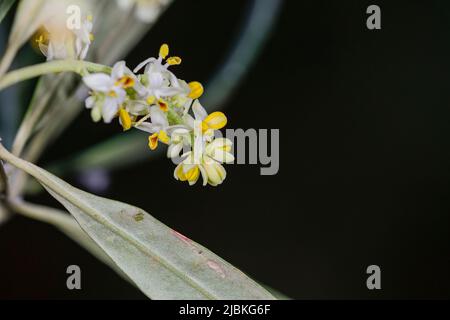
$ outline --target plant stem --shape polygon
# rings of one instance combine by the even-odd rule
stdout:
[[[29,204],[20,199],[16,198],[17,199],[8,199],[8,207],[17,213],[34,220],[40,221],[46,223],[53,225],[58,226],[73,220],[73,218],[62,211],[53,208],[37,205]]]
[[[15,45],[8,45],[6,51],[3,56],[0,62],[0,78],[6,73],[14,59],[19,48]]]
[[[0,203],[0,226],[1,226],[7,222],[8,222],[11,217],[11,214],[9,210],[4,205]]]
[[[0,225],[8,221],[11,215],[7,207],[6,202],[8,198],[10,193],[9,188],[9,183],[7,174],[2,160],[0,158]]]
[[[63,211],[54,208],[28,203],[20,199],[13,199],[8,202],[8,207],[15,212],[23,216],[55,226],[58,229],[89,252],[100,261],[107,265],[126,281],[133,285],[135,285],[124,272],[119,268],[115,264],[107,254],[85,233],[73,217]]]
[[[74,72],[83,75],[87,72],[97,72],[110,73],[111,69],[110,67],[95,63],[77,60],[59,60],[57,61],[52,61],[35,65],[12,71],[3,76],[0,81],[0,90],[19,82],[46,74],[65,72]]]
[[[63,79],[62,74],[59,74],[55,79],[51,79],[47,85],[44,92],[40,95],[40,99],[37,100],[35,95],[32,99],[31,104],[20,126],[13,143],[12,149],[12,153],[17,156],[20,156],[33,131],[34,131],[37,123],[41,119],[46,107],[56,88],[60,84]],[[39,81],[47,81],[43,76]]]
[[[82,229],[77,222],[71,215],[67,214],[63,211],[54,208],[28,203],[17,197],[12,197],[8,196],[5,200],[6,208],[7,208],[26,217],[52,225],[59,229],[69,237],[87,250],[95,257],[108,266],[124,279],[132,284],[135,284],[130,279],[111,259]],[[7,151],[0,143],[0,154],[1,158],[7,159],[14,156]],[[0,178],[6,182],[7,182],[6,174],[0,159]],[[8,219],[7,212],[3,212],[4,207],[0,207],[0,223],[4,215]]]
[[[0,159],[0,192],[3,192],[6,198],[8,196],[9,192],[8,177],[7,175],[2,161]]]

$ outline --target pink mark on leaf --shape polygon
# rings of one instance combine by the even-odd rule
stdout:
[[[191,240],[192,242],[192,240],[180,233],[174,230],[171,230],[174,235],[181,240],[187,244],[191,246],[192,246]]]
[[[208,267],[209,267],[215,271],[217,273],[218,273],[221,278],[225,278],[226,276],[224,271],[220,265],[214,261],[212,260],[208,260],[207,263]]]

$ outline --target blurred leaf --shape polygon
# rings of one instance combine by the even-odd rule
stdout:
[[[0,61],[0,76],[4,75],[11,65],[18,51],[22,46],[37,29],[40,23],[38,17],[40,16],[40,12],[39,8],[44,4],[44,0],[23,0],[18,3],[13,24],[10,32],[7,46]]]
[[[18,94],[18,87],[14,87],[7,90],[0,91],[0,136],[6,146],[11,146],[17,126],[19,118],[19,111],[20,113]],[[0,46],[3,46],[6,41],[6,37],[7,29],[4,25],[0,25]]]
[[[257,59],[270,35],[279,15],[283,0],[253,0],[248,14],[226,60],[221,64],[221,68],[207,84],[203,101],[204,105],[209,106],[223,105],[229,99],[245,77]]]
[[[37,179],[75,218],[83,229],[135,283],[145,295],[154,299],[275,299],[271,294],[240,271],[210,251],[166,226],[139,208],[130,205],[96,196],[77,189],[42,169],[13,155],[0,145],[0,157]]]
[[[11,8],[15,1],[16,0],[0,0],[0,24],[8,12]]]
[[[7,221],[10,215],[7,209],[0,203],[0,225]]]
[[[138,159],[142,160],[150,158],[155,153],[159,154],[162,153],[163,148],[152,151],[148,148],[146,134],[140,131],[130,131],[116,136],[115,139],[109,139],[90,148],[74,156],[71,156],[64,160],[48,166],[47,169],[51,172],[55,174],[65,173],[75,171],[83,171],[89,169],[105,168],[112,169],[125,166],[133,163]]]
[[[53,225],[70,238],[76,242],[82,247],[92,254],[92,255],[111,268],[123,278],[128,281],[134,284],[111,259],[81,228],[74,218],[62,211],[56,209],[28,203],[21,200],[17,200],[8,202],[11,209],[29,218]],[[0,204],[0,220],[1,216],[2,208]]]

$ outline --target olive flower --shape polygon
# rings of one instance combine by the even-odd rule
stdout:
[[[90,74],[82,78],[84,82],[92,91],[91,96],[86,99],[86,107],[92,110],[91,113],[92,119],[97,122],[102,118],[105,123],[110,123],[115,116],[119,115],[119,109],[123,110],[120,115],[124,129],[129,129],[131,124],[128,118],[129,116],[124,107],[124,103],[127,97],[127,89],[134,88],[138,91],[143,89],[137,84],[137,78],[126,66],[124,61],[120,61],[115,64],[110,75],[103,73],[98,73]]]

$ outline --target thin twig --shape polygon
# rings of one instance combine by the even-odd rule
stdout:
[[[12,149],[12,153],[18,156],[20,156],[30,136],[35,129],[36,125],[41,117],[42,117],[46,107],[55,90],[62,80],[63,74],[59,74],[55,79],[51,79],[51,83],[46,89],[44,93],[38,101],[33,100],[31,109],[27,113],[24,120],[23,120],[17,133],[14,141]],[[40,80],[46,81],[44,77]]]
[[[86,70],[90,72],[99,72],[110,73],[111,69],[110,67],[90,62],[75,60],[57,60],[38,64],[12,71],[3,76],[0,81],[0,90],[1,90],[16,83],[46,74],[65,72],[74,72],[82,75]]]
[[[28,218],[50,224],[57,228],[99,260],[108,266],[124,279],[134,285],[134,284],[129,278],[111,259],[82,229],[73,217],[65,212],[54,208],[28,203],[18,198],[8,200],[8,207],[15,212]]]
[[[9,190],[8,177],[5,170],[3,161],[1,159],[0,161],[0,181],[1,185],[3,188],[3,197],[7,198],[9,194]]]

